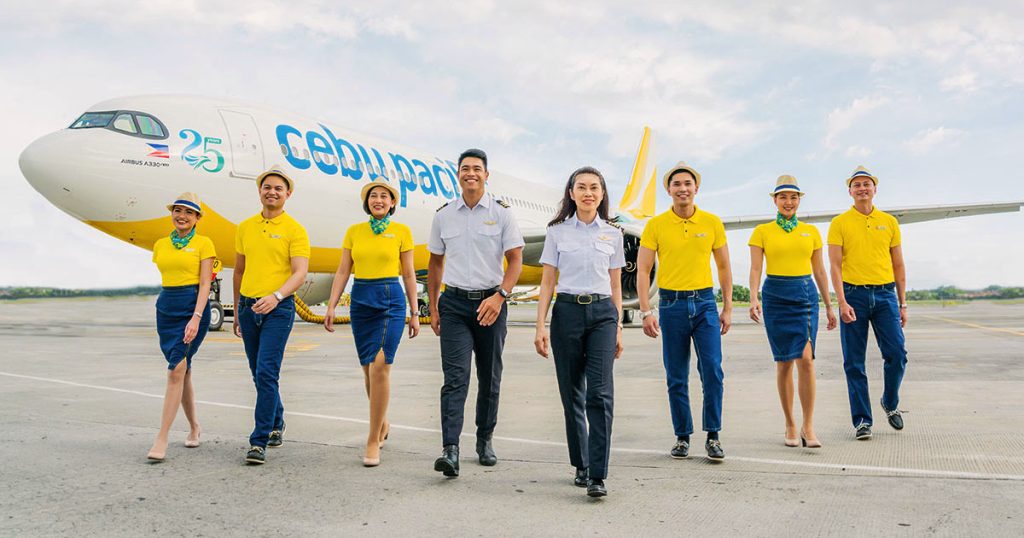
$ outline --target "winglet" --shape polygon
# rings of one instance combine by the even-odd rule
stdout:
[[[619,205],[619,212],[628,214],[638,219],[644,219],[652,216],[656,213],[657,171],[654,161],[651,129],[645,126],[631,176]]]

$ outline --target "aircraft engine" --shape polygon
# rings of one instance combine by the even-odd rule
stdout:
[[[637,291],[637,258],[640,247],[640,236],[634,232],[626,229],[624,240],[624,252],[626,264],[621,273],[621,281],[623,309],[639,309],[639,301]],[[656,263],[650,272],[651,286],[651,296],[653,297],[657,290],[654,279],[657,269]]]

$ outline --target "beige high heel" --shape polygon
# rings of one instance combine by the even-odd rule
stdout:
[[[822,446],[821,442],[817,439],[810,439],[810,440],[806,438],[802,429],[800,433],[800,438],[802,446],[808,448],[821,448]]]

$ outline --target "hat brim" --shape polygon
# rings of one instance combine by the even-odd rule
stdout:
[[[393,186],[387,183],[378,181],[374,181],[363,186],[360,197],[361,201],[365,204],[370,193],[374,188],[379,187],[387,189],[395,202],[396,208],[400,197],[400,195],[397,189]]]
[[[664,176],[663,181],[664,187],[667,189],[672,176],[679,172],[689,172],[693,177],[698,188],[701,183],[701,174],[689,166],[676,166],[668,171]]]
[[[786,192],[793,192],[798,193],[802,198],[805,194],[804,192],[796,189],[792,189],[786,188],[788,189],[782,189],[775,191],[769,193],[770,197],[774,198],[778,194]]]
[[[178,206],[185,207],[194,211],[200,215],[204,214],[203,213],[201,206],[197,206],[190,202],[184,203],[180,201],[173,203],[169,204],[166,206],[169,212],[173,212],[173,207]]]
[[[294,190],[294,184],[291,178],[287,176],[284,172],[275,169],[271,169],[259,175],[256,181],[258,187],[261,187],[266,178],[270,176],[277,176],[282,178],[288,186],[288,191],[291,192]]]
[[[876,176],[864,174],[859,174],[861,175],[852,176],[847,179],[846,183],[849,188],[853,180],[858,179],[864,178],[871,179],[876,187],[879,182]]]

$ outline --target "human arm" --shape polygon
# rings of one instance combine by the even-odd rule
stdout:
[[[506,267],[503,279],[500,285],[500,289],[510,293],[518,280],[522,270],[522,246],[510,249],[505,252]],[[478,314],[477,319],[481,326],[488,326],[494,323],[501,311],[505,298],[497,292],[490,297],[482,301],[480,305],[477,309]]]
[[[428,274],[427,283],[430,319],[430,324],[435,335],[440,336],[440,321],[438,307],[440,292],[445,261],[444,255],[431,253],[428,262]]]
[[[763,250],[760,246],[750,245],[750,265],[749,278],[750,300],[749,318],[760,324],[762,311],[758,293],[760,286],[764,257]]]
[[[728,332],[731,326],[732,300],[732,281],[731,268],[728,247],[725,243],[720,247],[712,250],[718,272],[719,283],[722,294],[723,302],[723,308],[719,316],[720,320],[720,331],[723,336]]]
[[[831,279],[836,295],[838,306],[840,319],[845,323],[851,323],[856,321],[856,315],[854,309],[847,303],[843,286],[842,265],[843,254],[841,245],[829,244],[829,256]]]
[[[641,246],[638,253],[637,260],[637,290],[639,303],[641,312],[652,312],[643,318],[642,322],[644,334],[652,338],[657,338],[660,332],[659,323],[657,317],[653,315],[653,310],[650,305],[650,273],[653,267],[655,258],[655,251],[647,247]]]
[[[899,307],[899,312],[901,327],[905,327],[908,319],[908,315],[906,305],[906,272],[904,259],[901,246],[895,246],[890,248],[895,284]]]
[[[200,278],[198,294],[195,309],[192,317],[186,326],[184,333],[183,342],[187,344],[191,343],[198,333],[200,324],[207,305],[211,286],[213,278],[213,266],[215,258],[211,257],[200,261]]]
[[[414,263],[414,254],[413,250],[409,250],[400,253],[403,282],[410,310],[408,323],[409,331],[409,338],[415,338],[419,333],[420,327],[418,306],[417,285]]]
[[[334,332],[334,328],[335,310],[346,287],[352,271],[353,263],[350,249],[343,247],[340,261],[333,280],[331,290],[328,301],[327,311],[324,318],[324,327],[329,332]]]
[[[544,263],[542,271],[542,276],[539,294],[536,319],[536,327],[534,343],[536,352],[541,356],[545,358],[549,358],[549,333],[545,325],[548,312],[554,291],[556,276],[556,268],[552,265]]]
[[[826,310],[827,322],[827,330],[833,330],[837,325],[837,319],[835,313],[833,312],[827,275],[825,271],[821,247],[813,250],[811,262],[813,275]]]
[[[236,260],[232,278],[232,283],[233,297],[235,302],[233,320],[233,332],[237,337],[241,337],[241,332],[239,322],[241,293],[240,292],[240,287],[245,270],[245,265],[246,257],[242,254],[236,251]]]
[[[624,348],[622,342],[622,304],[621,281],[621,268],[609,269],[609,275],[612,294],[611,299],[615,308],[616,314],[616,323],[617,327],[616,338],[616,347],[615,358],[618,359],[621,355]]]

